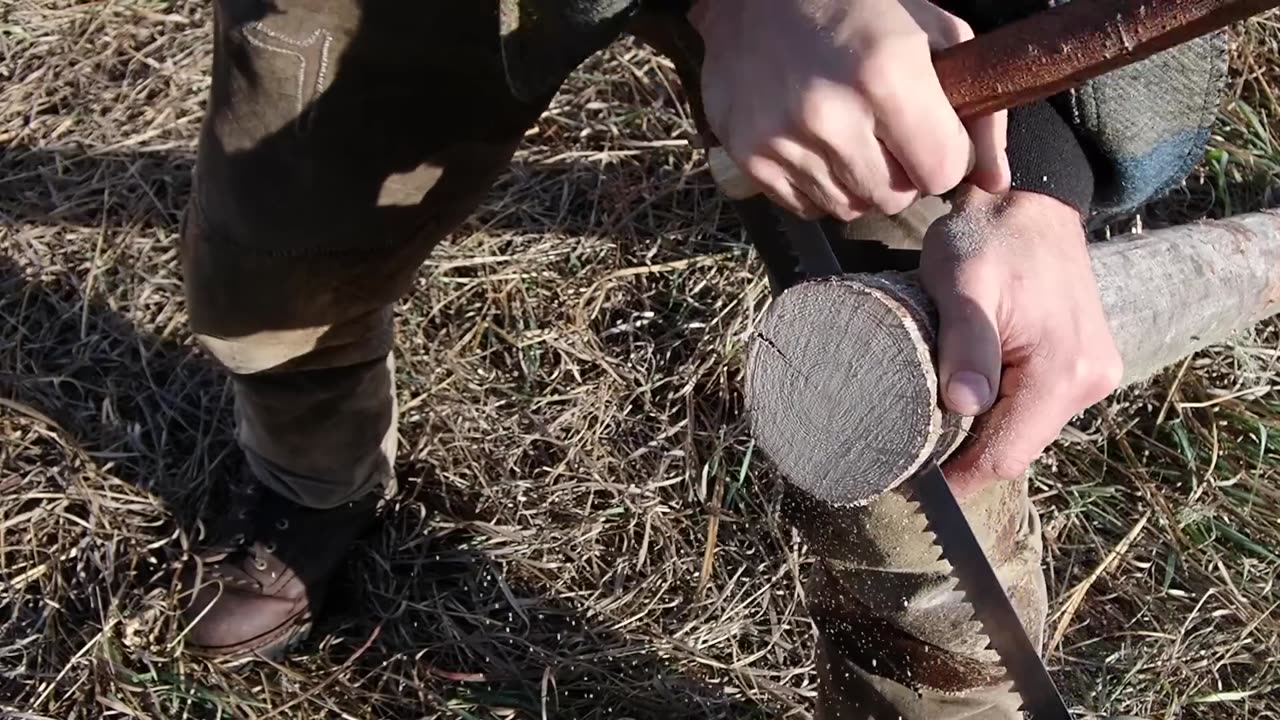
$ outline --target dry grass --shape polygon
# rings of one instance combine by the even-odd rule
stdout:
[[[401,494],[385,527],[361,545],[345,573],[345,588],[313,639],[287,664],[232,672],[184,657],[169,598],[173,574],[202,515],[220,507],[220,483],[236,471],[225,382],[188,339],[172,242],[189,186],[193,142],[207,86],[209,10],[196,0],[10,0],[0,6],[0,601],[0,713],[25,718],[168,717],[802,717],[812,697],[811,636],[798,591],[805,555],[776,517],[778,487],[745,436],[738,393],[743,337],[768,293],[758,265],[686,144],[690,125],[673,98],[670,68],[626,44],[584,67],[539,126],[487,206],[427,268],[400,310]],[[1216,349],[1089,414],[1083,440],[1059,446],[1036,482],[1045,514],[1055,612],[1065,631],[1051,658],[1076,705],[1165,718],[1279,718],[1280,492],[1271,432],[1280,428],[1276,328],[1269,325],[1233,347]],[[1202,174],[1151,214],[1160,221],[1257,208],[1280,161],[1276,26],[1255,21],[1236,55],[1240,85]]]

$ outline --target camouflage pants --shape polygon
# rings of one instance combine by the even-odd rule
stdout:
[[[498,47],[497,0],[398,3],[372,0],[218,0],[213,83],[201,139],[194,196],[184,221],[181,248],[191,321],[199,340],[234,375],[239,442],[258,479],[304,506],[329,508],[391,483],[397,413],[393,383],[391,310],[435,245],[473,211],[551,98],[518,99],[508,89]],[[1018,716],[992,662],[906,501],[894,494],[866,510],[837,510],[792,496],[786,510],[821,559],[809,584],[809,607],[819,631],[820,718],[1008,719]],[[993,487],[966,508],[1030,628],[1038,637],[1046,613],[1037,519],[1023,482]],[[632,29],[676,60],[696,105],[697,76],[682,17],[643,15]],[[776,280],[776,247],[759,249]],[[740,207],[749,230],[759,208],[748,203]]]

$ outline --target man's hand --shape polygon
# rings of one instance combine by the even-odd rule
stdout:
[[[827,214],[849,221],[873,208],[890,215],[900,212],[921,194],[940,195],[965,180],[993,193],[1007,189],[1010,174],[1005,153],[1006,112],[962,124],[946,98],[931,63],[931,52],[973,38],[969,25],[924,0],[698,0],[689,16],[704,40],[703,102],[709,125],[738,167],[776,203],[805,218]]]
[[[1121,381],[1122,363],[1103,313],[1078,212],[1046,195],[1015,191],[999,197],[967,186],[958,192],[953,213],[935,223],[925,238],[921,269],[923,282],[940,314],[939,381],[944,404],[955,413],[980,417],[975,424],[976,439],[947,463],[946,473],[958,495],[964,496],[994,481],[1018,478],[1055,438],[1072,416],[1109,395]]]

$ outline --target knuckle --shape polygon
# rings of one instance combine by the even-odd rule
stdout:
[[[823,214],[823,209],[815,204],[812,198],[805,197],[801,197],[797,194],[796,199],[791,210],[797,216],[805,220],[816,220],[821,218]]]
[[[921,192],[928,195],[942,195],[959,185],[963,180],[968,168],[968,148],[963,144],[948,139],[938,142],[937,154],[926,155],[939,160],[927,163],[920,171],[919,180]]]
[[[927,168],[921,173],[919,182],[921,186],[919,189],[924,195],[937,196],[943,195],[960,184],[964,177],[964,170],[955,168],[951,163],[944,164],[940,163]]]
[[[821,184],[815,182],[807,181],[802,183],[800,190],[806,195],[810,201],[820,209],[833,213],[837,212],[842,203],[838,202],[829,190]]]
[[[1090,396],[1090,401],[1095,402],[1105,397],[1118,388],[1122,379],[1123,371],[1123,362],[1118,353],[1113,350],[1102,355],[1092,366],[1092,374],[1087,380],[1087,390]]]
[[[787,146],[787,138],[781,134],[775,134],[763,138],[756,144],[756,154],[765,157],[773,159],[780,159],[785,157]]]
[[[948,44],[953,45],[973,39],[975,34],[970,24],[958,17],[951,15],[943,26],[943,30],[947,35],[942,39]]]
[[[1070,386],[1078,387],[1094,381],[1096,373],[1096,365],[1093,359],[1082,353],[1063,359],[1059,364],[1063,366],[1062,372]]]
[[[778,166],[761,152],[752,152],[745,155],[741,163],[742,171],[758,183],[765,186],[775,186],[779,180]]]
[[[1012,455],[1004,455],[994,459],[992,466],[992,474],[1001,480],[1009,481],[1014,480],[1024,475],[1029,469],[1031,462]]]
[[[1118,352],[1113,353],[1104,366],[1104,374],[1103,379],[1107,394],[1119,388],[1123,380],[1125,365]]]
[[[904,84],[896,81],[909,64],[906,59],[914,55],[929,56],[929,38],[922,30],[897,34],[877,40],[867,48],[860,58],[853,76],[854,86],[867,97],[877,101],[882,101],[897,97]]]
[[[833,165],[833,171],[847,195],[852,201],[866,205],[873,205],[875,193],[871,190],[875,185],[868,179],[866,170],[859,162],[857,157],[852,153],[839,153]]]
[[[852,219],[852,209],[845,199],[837,195],[833,189],[822,186],[816,186],[810,193],[806,187],[806,192],[814,203],[827,214],[841,221],[847,222]]]
[[[889,192],[878,195],[875,199],[875,206],[882,213],[889,216],[895,216],[901,213],[909,207],[915,200],[917,196],[911,193],[896,193]]]
[[[866,98],[874,105],[880,105],[892,97],[895,91],[893,82],[886,82],[885,69],[885,63],[876,56],[872,55],[862,59],[858,64],[852,76],[852,86],[861,95]]]
[[[855,208],[848,204],[840,203],[831,209],[832,214],[839,220],[846,223],[851,222],[859,217],[860,213]]]
[[[1082,402],[1090,404],[1103,399],[1119,386],[1123,370],[1123,363],[1115,351],[1099,354],[1082,353],[1071,359],[1063,373],[1066,387],[1074,388]]]
[[[837,120],[834,116],[832,93],[820,87],[810,89],[803,93],[798,104],[795,121],[804,130],[816,136],[821,137],[836,124]]]

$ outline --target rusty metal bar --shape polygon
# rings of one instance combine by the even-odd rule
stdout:
[[[1280,0],[1074,0],[1001,27],[938,53],[933,61],[943,89],[962,118],[978,116],[1047,98],[1105,73],[1279,6]]]

